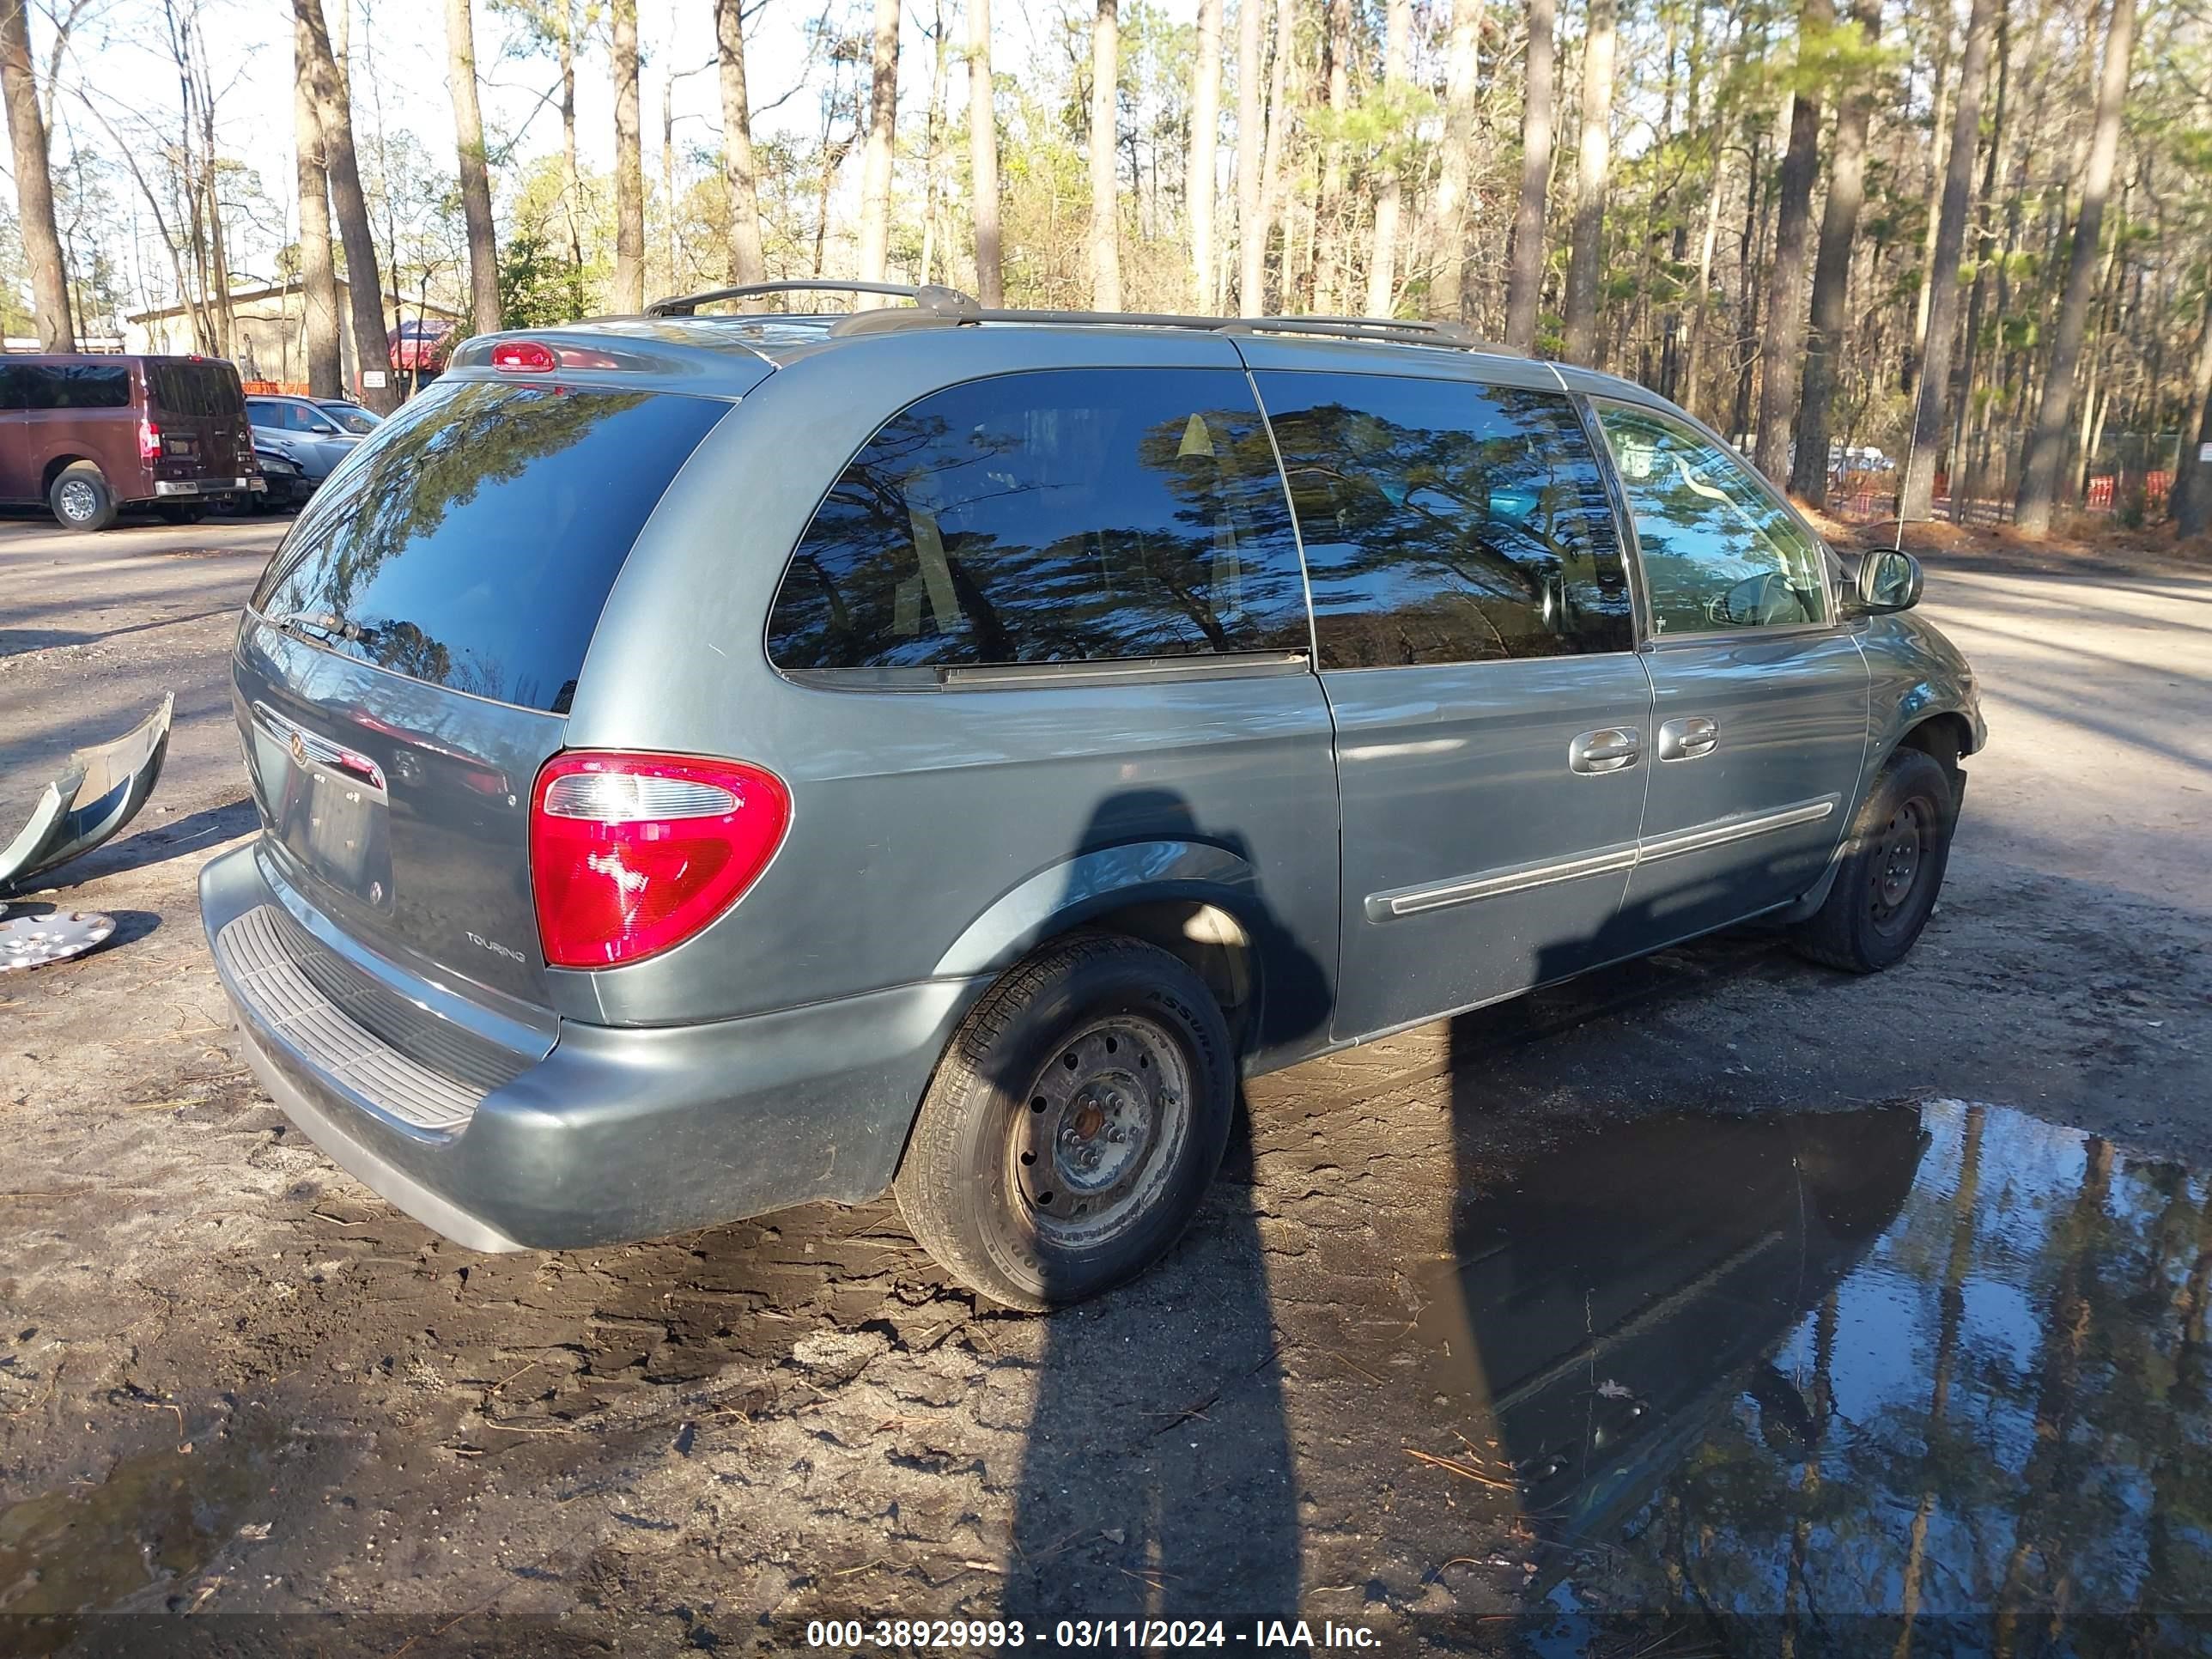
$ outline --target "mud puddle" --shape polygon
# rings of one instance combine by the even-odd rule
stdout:
[[[1511,1189],[1473,1205],[1416,1328],[1468,1480],[1510,1483],[1534,1538],[1521,1644],[1532,1652],[2212,1652],[2212,1421],[2207,1421],[2206,1306],[2212,1271],[2212,1184],[2202,1175],[2000,1107],[1944,1102],[1759,1119],[1672,1115],[1596,1131],[1531,1163]]]
[[[98,1479],[88,1477],[47,1492],[0,1505],[0,1652],[39,1656],[64,1650],[77,1638],[84,1615],[106,1611],[192,1612],[190,1601],[170,1593],[198,1578],[206,1594],[249,1569],[252,1553],[286,1517],[296,1520],[302,1496],[336,1481],[357,1456],[345,1442],[305,1429],[258,1407],[195,1422],[178,1408],[140,1401],[152,1411],[173,1413],[179,1434],[190,1427],[195,1437],[121,1456]],[[215,1583],[201,1577],[217,1567]]]

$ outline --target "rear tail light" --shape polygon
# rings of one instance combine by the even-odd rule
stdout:
[[[159,459],[162,453],[162,440],[160,429],[149,418],[141,418],[138,432],[138,448],[141,459],[149,462]]]
[[[545,959],[556,967],[601,968],[634,962],[665,951],[695,935],[738,901],[772,860],[791,821],[788,792],[775,775],[757,767],[724,760],[574,750],[556,756],[540,770],[533,791],[530,832],[532,890]]]

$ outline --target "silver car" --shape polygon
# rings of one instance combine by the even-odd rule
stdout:
[[[1002,1304],[1041,1310],[1097,1293],[1158,1258],[1192,1217],[1224,1152],[1240,1080],[1758,916],[1821,963],[1867,972],[1902,957],[1934,907],[1982,719],[1966,664],[1912,611],[1922,578],[1908,555],[1870,555],[1852,571],[1711,431],[1650,392],[1597,373],[1478,349],[1441,325],[992,313],[949,289],[878,289],[912,302],[834,315],[695,316],[697,307],[800,283],[664,301],[647,316],[483,337],[337,468],[274,559],[241,620],[235,705],[263,833],[203,875],[204,923],[256,1071],[286,1112],[338,1162],[411,1215],[474,1249],[568,1248],[659,1236],[809,1200],[896,1196],[915,1234],[957,1279]]]
[[[252,395],[246,401],[255,441],[296,465],[311,488],[319,484],[350,454],[373,427],[307,396]]]

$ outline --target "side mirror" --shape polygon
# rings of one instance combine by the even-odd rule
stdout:
[[[1921,598],[1924,576],[1920,563],[1912,555],[1894,550],[1875,550],[1865,554],[1859,563],[1856,578],[1856,599],[1861,614],[1874,615],[1902,611],[1916,605]]]

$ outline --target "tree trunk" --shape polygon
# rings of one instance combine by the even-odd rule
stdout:
[[[1259,310],[1264,312],[1264,257],[1268,236],[1278,219],[1286,219],[1286,152],[1291,115],[1287,79],[1295,49],[1295,0],[1277,0],[1275,35],[1269,75],[1266,138],[1262,161],[1263,190],[1254,296]],[[1286,227],[1279,310],[1290,309],[1291,274],[1288,231]]]
[[[1957,81],[1955,107],[1934,253],[1925,276],[1928,319],[1915,398],[1911,451],[1900,495],[1899,514],[1905,520],[1924,520],[1930,514],[1936,453],[1947,424],[1946,407],[1958,304],[1957,274],[1963,250],[1980,118],[1980,107],[1990,60],[1994,20],[2002,0],[1973,0],[1966,47]]]
[[[1372,249],[1367,276],[1365,314],[1375,317],[1389,317],[1395,309],[1396,257],[1402,194],[1397,153],[1402,139],[1399,128],[1402,114],[1412,21],[1412,0],[1388,0],[1383,90],[1389,126],[1384,137],[1382,158],[1376,180]]]
[[[2212,293],[2208,293],[2191,380],[2192,408],[2202,408],[2197,423],[2197,442],[2189,444],[2185,430],[2171,498],[2171,509],[2182,538],[2203,536],[2212,525]]]
[[[1577,187],[1565,306],[1565,358],[1571,362],[1595,365],[1597,356],[1597,309],[1601,274],[1603,223],[1608,191],[1617,0],[1590,0],[1583,52]]]
[[[1454,0],[1447,50],[1445,119],[1438,179],[1431,207],[1439,245],[1427,311],[1433,319],[1457,322],[1465,319],[1472,307],[1466,253],[1466,203],[1472,169],[1480,83],[1481,8],[1476,0]]]
[[[1266,311],[1262,289],[1267,228],[1262,217],[1264,192],[1261,73],[1262,70],[1261,31],[1264,0],[1239,0],[1237,59],[1238,95],[1237,167],[1239,253],[1238,309],[1244,315],[1261,315]]]
[[[1996,199],[2007,124],[2009,78],[2009,17],[2002,14],[1997,21],[1995,48],[1995,102],[1990,136],[1985,149],[1979,194],[1983,212],[1972,280],[1961,337],[1960,362],[1954,375],[1955,398],[1951,431],[1946,453],[1954,502],[1968,503],[1975,498],[1965,487],[1968,474],[1967,434],[1974,407],[1978,360],[1996,246],[1996,225],[1990,209]]]
[[[1120,273],[1118,192],[1115,172],[1118,119],[1118,0],[1097,0],[1092,30],[1090,155],[1091,271],[1092,306],[1099,311],[1118,311],[1121,305]]]
[[[70,307],[65,267],[55,219],[46,124],[42,116],[31,56],[27,0],[0,0],[0,91],[4,96],[13,155],[21,234],[32,283],[33,318],[41,350],[71,353],[77,349]]]
[[[751,137],[740,0],[714,0],[714,18],[723,129],[723,168],[730,222],[726,270],[732,286],[763,281],[765,270],[758,212],[757,180]]]
[[[1317,252],[1314,310],[1328,315],[1343,309],[1345,240],[1349,230],[1345,222],[1345,145],[1340,136],[1350,109],[1350,60],[1352,50],[1352,0],[1325,0],[1328,100],[1332,119],[1332,134],[1325,147],[1317,210]]]
[[[1535,343],[1545,255],[1546,210],[1550,181],[1555,121],[1555,0],[1528,0],[1528,38],[1524,85],[1522,177],[1511,246],[1504,343],[1516,351],[1532,352]]]
[[[991,50],[989,0],[969,0],[969,125],[978,297],[984,307],[995,308],[1004,305],[1000,246],[998,158]]]
[[[1214,313],[1220,303],[1214,221],[1219,124],[1219,94],[1222,64],[1222,0],[1200,0],[1196,43],[1197,56],[1186,173],[1186,195],[1190,231],[1192,289],[1194,309],[1204,315]]]
[[[478,94],[471,0],[447,0],[447,27],[450,80],[455,117],[460,191],[467,236],[471,305],[476,332],[494,332],[502,326],[495,240]]]
[[[1818,167],[1817,144],[1821,113],[1818,100],[1808,88],[1800,88],[1793,99],[1788,140],[1778,188],[1775,258],[1771,275],[1763,353],[1765,363],[1754,448],[1754,465],[1778,486],[1786,488],[1790,476],[1790,443],[1799,401],[1800,373],[1806,339],[1806,270],[1810,236],[1810,204]],[[1800,43],[1823,38],[1834,23],[1832,0],[1804,0],[1800,16]]]
[[[329,176],[333,206],[347,267],[348,302],[355,342],[356,370],[365,380],[359,392],[363,403],[376,412],[387,413],[398,405],[398,391],[390,370],[390,350],[383,308],[383,284],[358,169],[349,104],[319,0],[294,0],[299,40],[304,49]],[[365,377],[371,373],[382,374],[382,386],[368,385]]]
[[[861,214],[858,247],[858,276],[863,281],[883,282],[887,273],[890,205],[894,174],[897,100],[897,76],[901,13],[899,0],[876,0],[871,58],[872,72],[868,123],[863,157]]]
[[[640,70],[635,0],[611,0],[610,15],[614,101],[616,239],[612,307],[617,313],[638,313],[644,307],[644,210],[639,87]]]
[[[1809,334],[1796,431],[1796,453],[1790,484],[1794,493],[1817,508],[1827,506],[1832,407],[1838,392],[1843,349],[1847,338],[1850,276],[1858,220],[1863,204],[1866,147],[1873,96],[1864,86],[1855,86],[1844,95],[1838,111],[1814,270]],[[1851,13],[1870,52],[1879,43],[1880,0],[1856,0]]]
[[[1910,396],[1914,390],[1927,337],[1930,294],[1924,277],[1933,264],[1942,216],[1942,200],[1946,175],[1935,161],[1944,134],[1951,129],[1952,114],[1948,82],[1951,57],[1951,13],[1948,6],[1933,11],[1941,32],[1936,40],[1933,88],[1929,173],[1926,195],[1921,267],[1922,283],[1916,297],[1916,313],[1911,349],[1900,380],[1900,388]]]
[[[2064,459],[2067,421],[2097,267],[2102,219],[2113,175],[2134,35],[2135,0],[2113,0],[2098,89],[2094,134],[2084,172],[2081,205],[2075,225],[2065,289],[2034,428],[2029,441],[2014,516],[2016,526],[2033,535],[2049,531],[2059,471]]]
[[[311,55],[302,21],[295,17],[295,88],[294,104],[297,188],[300,203],[300,246],[306,374],[310,394],[319,398],[336,398],[343,391],[326,165],[322,135],[309,82]]]
[[[580,239],[581,188],[578,155],[574,59],[574,47],[577,31],[575,0],[562,0],[558,54],[562,145],[563,206],[571,252],[571,301],[580,316],[583,307],[583,258]]]

